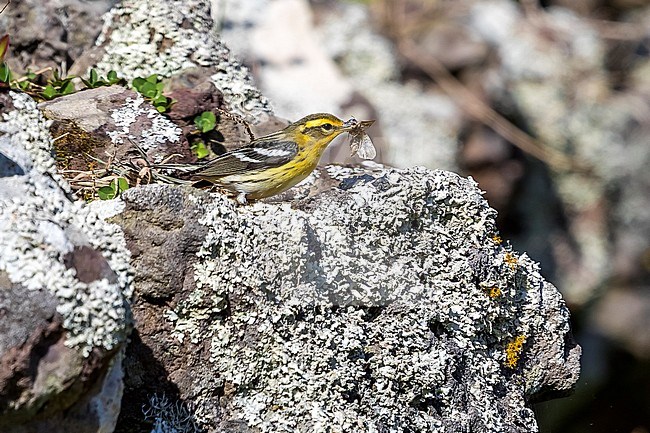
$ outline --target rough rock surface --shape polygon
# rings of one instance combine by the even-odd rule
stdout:
[[[60,170],[89,170],[97,165],[98,160],[106,162],[112,160],[125,161],[129,158],[140,158],[141,154],[135,148],[134,143],[144,151],[151,162],[159,162],[175,154],[174,162],[196,162],[196,157],[192,152],[186,135],[197,129],[193,119],[202,112],[222,109],[220,94],[211,83],[206,83],[200,88],[181,88],[168,95],[178,100],[164,116],[138,93],[117,85],[85,90],[40,103],[39,108],[47,119],[52,121],[50,131],[55,140],[54,148],[57,165]],[[251,139],[235,121],[221,116],[217,123],[220,144],[227,148],[239,147]],[[257,135],[275,131],[285,126],[270,120],[252,128]]]
[[[139,76],[144,77],[154,74],[169,77],[193,68],[211,69],[210,81],[220,90],[231,111],[257,122],[263,114],[272,114],[269,102],[252,83],[248,70],[233,58],[228,50],[213,34],[209,2],[202,0],[174,0],[170,1],[148,0],[125,0],[107,14],[105,24],[97,43],[105,52],[95,66],[104,75],[110,70],[116,70],[129,81]]]
[[[198,249],[191,272],[180,270],[179,284],[160,293],[138,293],[133,310],[140,329],[127,357],[125,407],[117,431],[128,431],[141,416],[136,409],[162,392],[190,403],[193,422],[213,432],[346,431],[532,432],[538,429],[529,403],[570,392],[578,377],[580,348],[572,341],[567,310],[557,289],[541,277],[536,263],[496,241],[495,212],[488,206],[474,182],[448,172],[417,168],[401,170],[372,167],[358,170],[329,165],[283,198],[242,207],[221,195],[156,185],[129,190],[122,197],[125,210],[110,221],[125,226],[129,243],[157,244],[148,260],[167,261],[161,250],[174,257],[193,256],[192,249]],[[131,228],[134,221],[156,215],[156,225],[142,234]],[[159,423],[178,412],[174,410],[155,411]],[[152,232],[162,243],[145,240]],[[145,256],[150,252],[139,246],[137,254]],[[173,240],[184,233],[185,245]]]
[[[4,432],[110,432],[115,425],[123,387],[121,377],[122,350],[131,326],[128,301],[131,293],[131,277],[129,273],[129,254],[121,231],[115,226],[106,223],[81,202],[71,200],[64,185],[54,171],[54,161],[50,154],[49,124],[37,109],[34,101],[26,95],[11,92],[1,95],[4,114],[0,123],[0,295],[0,430]]]
[[[35,71],[45,67],[69,67],[93,45],[101,29],[101,17],[117,0],[96,0],[92,1],[72,0],[43,1],[39,0],[24,0],[19,2],[3,2],[0,9],[4,8],[0,17],[0,28],[11,36],[10,48],[6,60],[15,76],[24,74],[27,69]]]
[[[39,104],[45,117],[52,121],[50,131],[56,139],[54,147],[59,169],[89,170],[89,166],[97,165],[97,161],[126,160],[128,150],[135,156],[140,156],[130,144],[135,143],[147,154],[151,161],[161,161],[166,155],[177,154],[191,158],[189,146],[182,138],[180,128],[148,103],[140,94],[120,86],[110,86],[82,91]]]
[[[250,139],[239,123],[221,115],[215,108],[228,111],[244,118],[253,125],[253,131],[258,135],[276,131],[279,125],[285,125],[285,121],[274,116],[270,103],[254,85],[248,69],[241,64],[214,33],[209,2],[202,0],[177,0],[171,1],[149,0],[127,0],[120,3],[106,14],[105,23],[95,49],[89,52],[87,57],[77,62],[76,74],[85,75],[91,66],[104,75],[113,69],[129,82],[136,77],[146,77],[153,74],[166,78],[166,95],[178,101],[170,108],[169,116],[186,134],[195,128],[194,117],[204,111],[211,110],[217,114],[219,137],[213,137],[222,147],[216,146],[215,152],[219,153],[232,147],[238,147]],[[153,127],[149,133],[135,134],[131,131],[126,131],[139,138],[158,135]],[[124,121],[132,121],[135,116],[126,114]],[[146,114],[153,119],[164,117]],[[139,109],[141,101],[132,108]]]

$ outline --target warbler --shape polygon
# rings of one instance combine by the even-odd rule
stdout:
[[[237,199],[240,203],[272,196],[281,193],[302,181],[314,170],[327,146],[340,134],[347,132],[355,136],[366,133],[362,132],[375,121],[360,122],[353,118],[345,122],[333,115],[324,113],[308,115],[281,130],[253,140],[249,144],[221,155],[190,172],[190,181],[206,181],[239,195]]]

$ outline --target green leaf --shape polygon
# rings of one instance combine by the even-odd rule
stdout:
[[[66,94],[70,94],[76,92],[76,89],[74,85],[71,81],[68,81],[61,90],[61,94],[66,95]]]
[[[159,81],[158,76],[157,74],[152,74],[146,78],[146,81],[150,83],[155,84]]]
[[[205,111],[194,119],[194,122],[198,129],[203,133],[209,132],[215,128],[216,124],[216,117],[214,113],[209,111]]]
[[[132,79],[132,84],[135,89],[139,91],[143,87],[141,86],[147,81],[140,77],[139,77]]]
[[[7,83],[11,81],[11,73],[9,68],[4,62],[0,64],[0,82],[2,82]]]
[[[158,92],[155,85],[149,82],[144,82],[139,90],[139,92],[143,94],[145,96],[153,99],[157,96]]]
[[[111,184],[110,186],[106,186],[99,188],[97,192],[100,199],[103,200],[109,200],[115,198],[116,194],[115,188]]]
[[[110,85],[115,84],[116,84],[122,81],[122,79],[118,77],[118,75],[116,71],[112,70],[110,70],[107,75],[107,79]]]
[[[200,159],[204,158],[210,154],[210,152],[208,148],[203,141],[198,141],[196,144],[191,147],[198,159]]]
[[[163,105],[168,106],[169,104],[169,99],[163,95],[162,94],[158,94],[153,100],[154,105]]]
[[[91,69],[89,75],[89,79],[80,78],[87,88],[97,88],[103,86],[107,86],[114,83],[105,80],[101,78],[95,69]],[[116,75],[115,71],[109,71],[109,75],[111,75],[110,72],[114,72],[112,73]]]
[[[54,98],[57,94],[57,90],[51,85],[53,84],[47,84],[43,90],[41,94],[46,99],[50,99]]]
[[[93,86],[96,82],[97,83],[99,77],[95,69],[93,68],[92,70],[91,68],[89,81]]]
[[[119,177],[121,178],[116,179],[114,182],[117,188],[118,192],[126,191],[129,187],[128,180],[125,178]]]
[[[166,106],[157,106],[155,107],[158,112],[163,113],[168,110]]]

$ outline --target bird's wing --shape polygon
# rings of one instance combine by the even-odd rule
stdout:
[[[292,160],[298,152],[298,146],[295,142],[289,141],[274,141],[256,140],[246,146],[226,153],[208,162],[194,173],[193,176],[199,178],[215,178],[244,173],[261,169],[266,168],[278,167]]]

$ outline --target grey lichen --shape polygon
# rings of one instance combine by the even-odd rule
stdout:
[[[30,155],[34,168],[43,173],[47,173],[58,181],[62,179],[57,172],[50,144],[51,137],[49,131],[51,121],[46,120],[38,109],[35,101],[28,94],[10,91],[10,95],[14,109],[2,114],[3,122],[0,122],[0,132],[7,135],[13,147],[23,147]],[[66,184],[60,181],[59,185],[66,188]]]
[[[262,113],[271,113],[270,103],[253,84],[248,70],[239,62],[233,58],[229,50],[213,35],[209,1],[200,0],[174,0],[170,1],[150,0],[142,1],[130,0],[119,3],[106,15],[104,28],[97,42],[105,47],[105,54],[95,67],[101,71],[115,70],[128,80],[153,74],[169,77],[188,69],[198,67],[216,69],[216,73],[211,76],[211,80],[222,93],[231,110],[252,119]]]
[[[24,175],[0,178],[0,228],[0,270],[5,271],[12,282],[19,283],[28,290],[47,289],[58,298],[57,312],[64,318],[63,327],[69,331],[65,345],[77,348],[87,356],[95,346],[111,350],[124,340],[130,327],[127,301],[131,295],[131,276],[129,272],[129,255],[121,229],[102,220],[82,202],[70,200],[66,194],[65,184],[54,172],[55,163],[51,155],[51,138],[48,131],[48,122],[40,115],[33,100],[24,94],[11,93],[15,109],[5,114],[0,130],[7,134],[0,138],[0,152],[23,167]],[[64,257],[76,247],[87,246],[101,252],[114,274],[114,279],[101,278],[88,283],[78,280],[75,269],[65,266]]]
[[[121,144],[129,139],[138,141],[140,146],[143,150],[148,150],[156,147],[157,144],[172,142],[173,143],[180,143],[180,138],[182,134],[182,130],[159,112],[150,106],[143,106],[144,100],[142,96],[138,95],[135,99],[127,98],[124,106],[111,112],[111,116],[117,129],[113,131],[109,131],[108,134],[114,144]],[[140,129],[135,136],[131,129],[141,115],[150,121],[151,125],[149,128],[143,128],[139,125]]]
[[[224,426],[234,420],[262,432],[293,431],[408,431],[537,431],[536,423],[527,398],[549,387],[559,391],[570,389],[577,379],[579,347],[567,346],[565,336],[569,331],[568,312],[556,289],[541,277],[536,263],[496,241],[495,212],[488,206],[474,182],[451,173],[417,168],[401,170],[379,168],[369,170],[328,167],[326,177],[340,181],[339,189],[317,196],[301,205],[261,203],[243,207],[218,194],[205,204],[203,223],[210,228],[195,268],[197,290],[167,314],[179,339],[210,341],[210,358],[215,374],[234,390],[222,414],[198,413],[202,421]],[[300,189],[306,192],[317,179],[315,174]],[[526,342],[513,349],[514,341]]]

